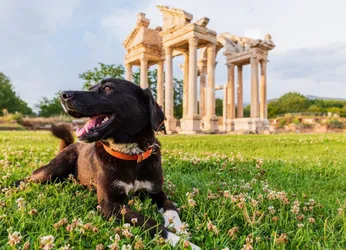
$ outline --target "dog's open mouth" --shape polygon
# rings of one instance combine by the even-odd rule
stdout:
[[[103,129],[106,125],[110,123],[113,117],[112,115],[108,115],[102,114],[103,115],[99,115],[91,117],[82,128],[76,130],[76,136],[79,137],[90,134],[92,134],[97,131]]]

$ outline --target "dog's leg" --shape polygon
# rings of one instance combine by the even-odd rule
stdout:
[[[62,151],[53,159],[46,165],[39,168],[34,171],[31,176],[25,178],[21,180],[14,182],[17,187],[21,182],[28,182],[43,183],[47,181],[52,180],[66,178],[71,174],[75,172],[76,163],[78,155],[75,144],[73,144],[66,148]]]
[[[176,232],[180,233],[182,231],[181,229],[182,223],[178,214],[176,206],[169,200],[168,199],[164,191],[160,191],[160,192],[156,194],[150,193],[149,195],[152,200],[152,202],[156,204],[160,212],[163,216],[165,223],[165,227],[172,226],[173,226],[176,231]]]
[[[132,224],[132,219],[137,219],[136,225],[143,227],[144,230],[148,230],[151,236],[154,237],[156,233],[160,233],[162,237],[166,239],[168,231],[165,227],[154,220],[144,216],[135,211],[131,210],[128,206],[124,205],[124,201],[127,196],[124,191],[119,188],[113,189],[104,187],[100,187],[103,183],[101,185],[97,185],[97,192],[98,202],[101,208],[102,214],[107,218],[114,216],[118,219],[124,219],[125,223],[129,223]]]
[[[157,206],[164,219],[165,224],[164,222],[165,227],[173,226],[173,227],[178,234],[183,232],[184,231],[182,227],[183,225],[181,221],[176,207],[167,197],[164,191],[161,190],[160,192],[155,194],[153,193],[149,193],[150,198],[151,197],[153,204],[154,202]],[[168,241],[172,241],[171,242],[174,247],[179,240],[179,236],[175,235],[174,233],[168,232],[167,239]],[[191,243],[190,244],[193,250],[198,250],[201,248]]]

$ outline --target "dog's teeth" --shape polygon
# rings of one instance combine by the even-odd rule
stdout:
[[[89,131],[89,129],[87,127],[86,130],[87,134]]]

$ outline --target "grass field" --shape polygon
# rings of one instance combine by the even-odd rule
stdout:
[[[165,177],[165,190],[180,209],[181,218],[188,224],[189,240],[204,249],[286,249],[346,249],[345,219],[346,203],[346,180],[345,176],[346,162],[346,134],[326,134],[324,135],[300,135],[182,136],[160,136],[163,149],[163,162]],[[118,221],[105,221],[98,212],[95,192],[84,188],[69,179],[66,183],[52,183],[48,185],[29,184],[16,188],[8,188],[12,182],[27,175],[39,166],[49,161],[55,154],[59,142],[47,132],[4,132],[0,133],[0,185],[2,189],[0,196],[0,249],[21,249],[29,244],[31,249],[50,248],[54,243],[54,249],[96,249],[106,249],[113,244],[113,250],[118,243],[120,249],[138,249],[171,249],[158,238],[150,239],[148,233],[133,225],[129,229]],[[129,197],[131,206],[142,213],[162,222],[162,218],[155,207],[151,205],[149,199],[143,202],[135,197]],[[10,235],[13,243],[19,243],[12,247],[8,243]],[[117,232],[120,236],[120,241],[114,240]]]

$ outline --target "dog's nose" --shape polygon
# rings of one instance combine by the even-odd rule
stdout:
[[[73,96],[73,92],[71,91],[63,91],[65,92],[61,92],[60,97],[61,99],[65,101],[72,98]]]

